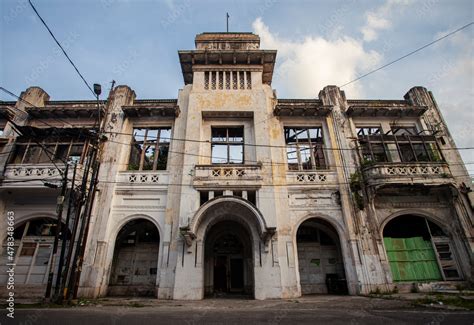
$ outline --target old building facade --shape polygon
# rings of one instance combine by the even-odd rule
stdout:
[[[316,99],[279,99],[271,87],[277,51],[260,49],[259,36],[249,33],[204,33],[196,36],[196,49],[178,52],[185,85],[178,93],[177,99],[137,99],[134,90],[125,85],[112,88],[100,114],[95,101],[54,101],[39,87],[28,88],[17,102],[0,102],[3,114],[0,159],[2,171],[0,210],[4,219],[11,210],[15,216],[15,265],[16,292],[20,295],[43,296],[52,262],[56,275],[58,259],[52,257],[57,216],[56,208],[59,189],[47,185],[60,183],[65,167],[64,160],[69,161],[68,186],[80,184],[91,146],[90,130],[96,129],[99,113],[103,123],[99,156],[98,181],[86,226],[87,238],[78,286],[78,297],[100,297],[110,295],[148,295],[163,299],[202,299],[207,296],[246,295],[256,299],[287,298],[314,293],[334,293],[365,294],[373,291],[408,290],[413,286],[447,286],[472,281],[473,209],[472,183],[432,94],[423,87],[414,87],[400,100],[351,100],[336,86],[324,87]],[[69,200],[65,202],[61,229],[71,244],[78,235],[73,229],[75,223],[81,224],[80,215],[66,219]],[[2,239],[6,248],[7,223],[2,222]],[[74,183],[72,163],[78,164]],[[8,277],[3,271],[0,280],[6,283]]]

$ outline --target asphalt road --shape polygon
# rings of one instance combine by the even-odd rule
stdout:
[[[408,303],[404,302],[356,297],[330,297],[311,299],[258,301],[252,300],[226,300],[218,299],[193,302],[173,301],[112,300],[102,301],[95,305],[67,308],[44,308],[34,309],[16,308],[14,320],[6,318],[7,310],[0,310],[0,324],[20,324],[27,325],[40,324],[81,325],[110,324],[114,325],[123,324],[130,325],[137,324],[184,324],[188,325],[207,324],[236,324],[240,325],[263,324],[342,324],[346,325],[369,324],[451,324],[474,324],[474,312],[466,311],[456,311],[418,307],[414,307]]]

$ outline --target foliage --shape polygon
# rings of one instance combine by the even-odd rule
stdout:
[[[363,210],[364,208],[364,202],[363,197],[360,192],[361,192],[363,184],[362,175],[361,171],[357,171],[350,175],[350,187],[352,194],[353,199],[355,203],[359,210]]]

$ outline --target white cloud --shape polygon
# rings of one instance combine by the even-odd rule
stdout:
[[[474,45],[470,38],[469,33],[461,32],[446,40],[446,42],[440,43],[435,48],[445,53],[445,57],[444,61],[431,71],[427,78],[428,82],[427,87],[432,90],[435,98],[446,121],[450,131],[458,147],[474,147],[474,123],[474,113],[472,110],[472,104],[474,100]],[[474,150],[462,150],[461,153],[465,162],[474,162]],[[434,38],[438,38],[450,32],[446,31],[437,34]],[[472,164],[468,167],[472,168]]]
[[[380,54],[375,51],[369,51],[365,50],[361,41],[345,36],[329,40],[322,37],[308,36],[300,41],[286,40],[271,32],[260,17],[253,22],[253,31],[261,37],[261,48],[278,50],[277,63],[274,79],[280,88],[285,90],[285,96],[304,97],[316,97],[319,91],[326,85],[340,85],[355,78],[361,73],[372,67],[380,61]],[[359,84],[355,83],[343,88],[351,98],[360,97],[364,94]]]
[[[360,30],[363,35],[363,40],[366,42],[370,42],[376,40],[380,31],[389,29],[392,25],[390,19],[393,14],[402,12],[405,8],[414,2],[411,0],[387,0],[383,5],[379,7],[372,11],[366,12],[366,21],[364,26]]]

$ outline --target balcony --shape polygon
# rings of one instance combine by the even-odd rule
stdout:
[[[58,184],[62,181],[62,176],[58,169],[58,168],[63,172],[65,171],[65,167],[62,163],[57,165],[57,167],[52,164],[10,164],[6,166],[3,180],[1,184],[1,188],[34,187],[44,187],[44,182]],[[82,165],[78,165],[76,179],[82,178]],[[72,179],[73,169],[70,167],[67,178]]]
[[[193,181],[193,186],[196,188],[209,188],[228,187],[239,188],[260,187],[262,182],[261,167],[260,165],[196,165]]]
[[[117,177],[117,188],[128,188],[146,187],[167,186],[169,181],[169,173],[166,171],[140,171],[132,171],[120,172]]]
[[[439,185],[452,184],[454,181],[448,166],[446,162],[393,162],[389,163],[386,162],[382,163],[378,163],[368,166],[362,168],[363,173],[368,185],[376,187],[391,184],[408,184]]]
[[[288,171],[286,178],[288,185],[314,186],[332,186],[337,185],[337,180],[336,173],[332,171],[326,170],[306,170],[304,171]]]

